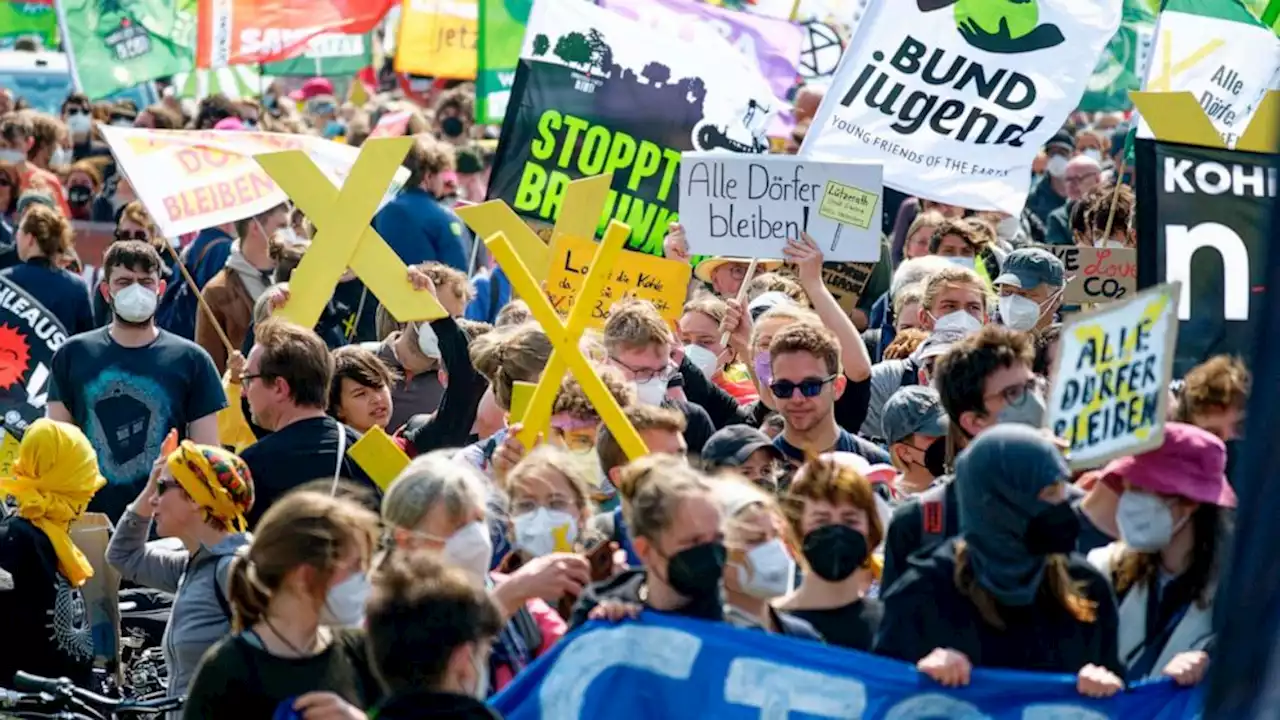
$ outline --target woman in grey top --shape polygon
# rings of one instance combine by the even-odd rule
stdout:
[[[231,613],[227,599],[227,577],[230,561],[239,548],[251,542],[243,517],[253,505],[253,485],[247,465],[237,456],[223,449],[184,441],[177,449],[158,461],[146,486],[119,521],[107,550],[107,561],[131,582],[176,594],[162,641],[168,674],[167,696],[183,696],[206,649],[230,633]],[[160,537],[181,539],[184,548],[179,550],[146,541],[153,522]]]

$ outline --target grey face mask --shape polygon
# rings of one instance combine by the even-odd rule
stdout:
[[[997,414],[997,422],[1002,424],[1007,423],[1020,424],[1039,429],[1043,424],[1046,408],[1044,399],[1036,392],[1029,391],[1024,394],[1021,403],[1014,405],[1009,403]]]

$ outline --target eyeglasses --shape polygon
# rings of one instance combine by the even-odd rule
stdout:
[[[610,359],[615,364],[631,373],[635,382],[640,383],[645,383],[655,379],[670,380],[676,371],[676,366],[670,362],[665,367],[657,369],[647,368],[634,368],[611,356]]]
[[[180,485],[177,480],[171,479],[158,479],[156,482],[156,495],[163,495],[167,490],[173,488],[181,489]]]
[[[80,115],[88,115],[89,111],[86,109],[78,107],[70,107],[66,111],[68,117]]]
[[[254,374],[241,374],[241,383],[242,387],[246,386],[253,380],[261,378],[270,378],[266,374],[260,373]]]
[[[115,241],[125,241],[134,240],[146,242],[149,241],[149,235],[147,231],[139,229],[137,230],[131,230],[117,229],[114,234]]]
[[[792,397],[795,390],[799,389],[803,397],[810,398],[818,396],[826,385],[834,381],[837,376],[833,374],[825,378],[807,378],[797,383],[787,380],[778,380],[769,385],[770,390],[777,399],[788,399]]]
[[[984,400],[990,397],[1001,397],[1007,405],[1016,407],[1021,405],[1026,399],[1028,393],[1042,393],[1045,386],[1045,380],[1038,375],[1024,383],[1020,383],[1008,386],[1002,389],[984,396]]]

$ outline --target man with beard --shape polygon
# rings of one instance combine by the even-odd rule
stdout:
[[[163,265],[157,250],[146,242],[131,240],[114,243],[104,256],[102,281],[98,289],[111,307],[112,319],[108,326],[64,340],[56,332],[43,341],[36,327],[29,337],[35,342],[48,342],[55,350],[48,393],[47,417],[79,426],[94,446],[107,486],[95,495],[89,510],[106,513],[114,522],[147,481],[169,431],[176,429],[181,437],[206,445],[218,445],[216,414],[227,405],[219,376],[208,353],[192,342],[157,327],[153,316],[166,283],[159,278]]]

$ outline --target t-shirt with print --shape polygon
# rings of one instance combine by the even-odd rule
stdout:
[[[70,338],[54,355],[48,402],[61,402],[94,446],[107,485],[94,496],[88,510],[107,514],[114,523],[141,490],[168,432],[175,428],[184,436],[190,423],[227,407],[221,381],[208,353],[195,343],[162,330],[150,344],[134,348],[118,345],[109,333],[109,326]]]
[[[887,452],[878,446],[848,432],[841,427],[835,446],[824,452],[850,452],[861,456],[873,464],[883,463],[890,464],[891,460]],[[803,450],[789,443],[783,433],[774,438],[773,444],[787,459],[797,463],[802,463],[805,459],[805,454]]]
[[[0,520],[0,616],[5,622],[5,651],[0,653],[0,678],[9,679],[19,670],[47,677],[68,677],[81,687],[86,687],[92,673],[93,649],[92,630],[83,595],[78,588],[74,588],[58,570],[57,556],[48,537],[26,519],[13,516]]]

